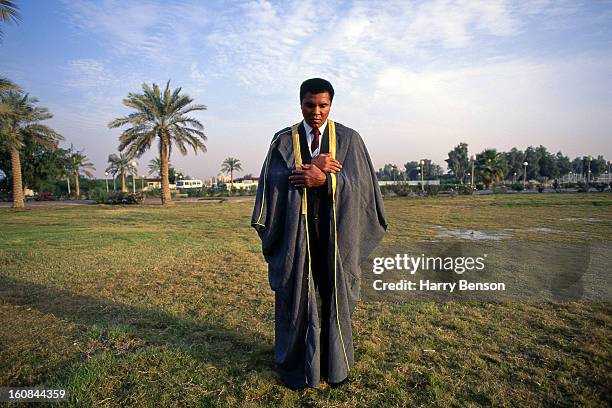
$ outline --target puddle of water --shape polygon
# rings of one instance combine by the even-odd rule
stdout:
[[[435,234],[435,238],[454,238],[470,240],[500,240],[510,238],[510,235],[503,233],[491,233],[482,231],[474,230],[453,230],[445,229],[440,226],[433,227],[441,231]]]
[[[604,220],[592,218],[579,218],[569,217],[567,218],[562,218],[559,220],[566,221],[577,221],[596,222],[600,222]]]
[[[508,228],[504,229],[505,231],[518,232],[535,232],[552,233],[561,232],[558,230],[546,227],[531,227],[529,228]]]

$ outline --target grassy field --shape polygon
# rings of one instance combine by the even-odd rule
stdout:
[[[361,301],[352,319],[357,362],[348,385],[292,392],[280,384],[273,367],[273,299],[257,236],[249,225],[252,202],[222,202],[171,206],[36,208],[20,212],[0,208],[0,386],[28,386],[40,384],[68,388],[72,406],[312,406],[316,407],[457,406],[610,406],[612,377],[612,307],[611,303],[554,303],[410,302],[401,304]],[[393,243],[435,237],[435,226],[496,231],[514,227],[513,239],[612,241],[612,196],[608,194],[542,194],[418,199],[390,199],[385,201],[390,227],[384,242]],[[552,228],[555,232],[540,233],[540,227]]]

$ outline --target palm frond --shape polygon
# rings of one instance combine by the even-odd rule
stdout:
[[[0,0],[0,22],[7,23],[16,23],[20,21],[21,17],[18,11],[19,8],[14,1],[8,0]],[[0,43],[3,37],[3,32],[0,28]]]

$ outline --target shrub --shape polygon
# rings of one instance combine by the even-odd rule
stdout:
[[[108,194],[106,198],[102,199],[102,196],[99,196],[96,202],[105,204],[114,205],[124,205],[139,204],[143,202],[144,196],[142,192],[130,193],[118,192],[114,192]]]
[[[157,189],[151,189],[146,191],[146,196],[149,197],[161,198],[161,189],[159,188],[155,188]]]
[[[458,194],[463,195],[473,195],[474,193],[474,187],[471,185],[459,185],[458,187],[457,185],[457,190]]]
[[[558,179],[554,179],[554,182],[553,180],[552,186],[555,190],[556,191],[561,187],[559,182]]]
[[[516,182],[512,184],[511,184],[510,188],[515,191],[519,192],[524,190],[524,187],[523,183]]]
[[[186,193],[187,195],[187,197],[203,197],[203,188],[193,188],[191,189],[183,189],[182,188],[181,193]]]
[[[598,190],[596,191],[602,192],[607,188],[607,184],[605,183],[592,183],[592,186]]]
[[[50,192],[39,192],[34,198],[34,200],[39,201],[52,201],[56,200],[56,197]]]
[[[440,190],[440,186],[438,185],[426,185],[425,187],[425,191],[428,196],[437,196]]]
[[[405,184],[395,184],[393,185],[389,185],[381,186],[381,194],[389,196],[402,196],[404,197],[410,195],[411,192],[420,191],[420,186],[412,186]]]
[[[91,190],[90,190],[87,195],[88,199],[94,200],[98,203],[102,203],[106,201],[108,198],[110,193],[107,193],[105,189],[99,188],[95,188]]]
[[[588,192],[589,187],[587,183],[585,182],[578,182],[577,184],[578,192]]]

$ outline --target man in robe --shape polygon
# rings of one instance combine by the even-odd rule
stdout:
[[[275,294],[275,362],[282,381],[293,390],[308,387],[318,388],[323,377],[332,387],[347,382],[350,369],[355,363],[351,325],[352,313],[359,298],[361,273],[360,264],[380,242],[387,227],[382,198],[372,163],[363,141],[355,130],[328,119],[334,95],[333,86],[325,79],[311,78],[300,86],[300,102],[303,118],[301,122],[281,130],[274,135],[262,168],[251,222],[262,241],[262,251],[268,266],[269,283]]]

